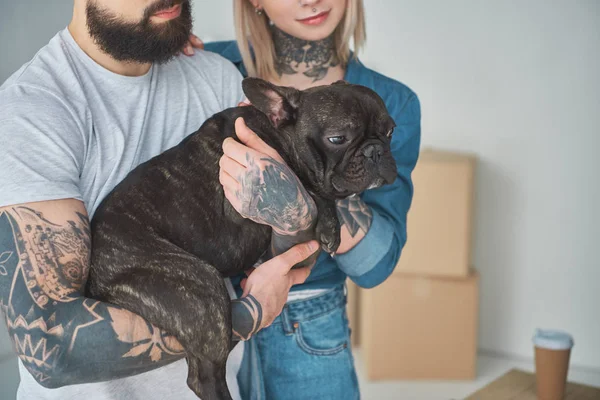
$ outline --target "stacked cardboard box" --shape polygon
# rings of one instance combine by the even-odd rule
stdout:
[[[407,221],[408,239],[394,273],[381,285],[373,289],[365,290],[349,286],[349,301],[351,305],[358,304],[348,315],[357,340],[352,340],[355,346],[360,345],[368,379],[473,379],[476,374],[476,359],[479,298],[479,277],[471,262],[472,242],[473,189],[476,160],[472,155],[427,149],[422,151],[412,176],[415,190]]]
[[[475,167],[475,157],[468,155],[444,151],[424,150],[421,154],[412,176],[415,188],[411,208],[407,216],[408,240],[394,272],[446,277],[467,277],[471,265],[471,251],[472,239],[471,234],[473,207],[473,187]]]

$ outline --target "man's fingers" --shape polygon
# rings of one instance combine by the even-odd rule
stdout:
[[[268,146],[249,128],[247,126],[243,118],[240,117],[235,120],[235,131],[237,136],[239,140],[247,146],[251,148],[260,152],[264,153],[263,149]]]
[[[241,215],[242,215],[242,206],[240,201],[235,193],[230,189],[228,187],[224,187],[224,193],[227,200],[236,211]]]
[[[309,267],[305,267],[296,269],[291,270],[288,274],[288,277],[290,277],[291,283],[291,285],[295,285],[304,283],[310,274],[311,272],[311,268]]]
[[[236,161],[232,158],[224,154],[219,161],[219,165],[222,171],[223,171],[231,177],[236,180],[236,183],[239,182],[245,173],[246,167]]]
[[[236,134],[239,140],[247,146],[252,149],[269,156],[274,159],[280,162],[284,162],[283,161],[279,154],[272,148],[268,145],[246,125],[242,117],[239,117],[235,122],[235,128]]]
[[[251,157],[255,154],[254,150],[247,147],[243,144],[238,142],[232,138],[226,138],[223,143],[222,147],[225,155],[231,158],[241,165],[247,168],[248,164],[247,157]]]
[[[224,190],[232,192],[239,190],[241,186],[240,185],[238,181],[226,172],[225,171],[221,169],[219,173],[219,180]]]
[[[202,40],[195,35],[193,34],[191,34],[189,38],[190,39],[190,43],[195,47],[199,49],[204,49],[204,44]]]
[[[316,252],[315,251],[319,248],[319,243],[313,240],[309,242],[296,245],[287,251],[278,256],[273,259],[278,261],[278,266],[283,272],[287,274],[290,269],[295,265],[304,260]]]
[[[194,54],[194,51],[192,46],[188,41],[184,47],[183,52],[188,56],[190,56]]]

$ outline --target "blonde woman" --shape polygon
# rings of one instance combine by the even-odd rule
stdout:
[[[382,283],[394,269],[406,240],[406,219],[413,193],[411,174],[418,157],[420,141],[420,105],[417,96],[405,85],[365,67],[356,56],[365,41],[365,24],[362,0],[234,0],[237,41],[207,43],[204,49],[218,53],[233,62],[244,76],[256,76],[277,84],[303,89],[313,86],[330,84],[340,79],[369,87],[377,92],[384,100],[396,126],[392,141],[392,149],[397,165],[398,176],[393,184],[365,192],[362,196],[338,202],[338,214],[342,227],[342,243],[335,258],[322,253],[305,283],[292,287],[285,308],[271,325],[257,332],[245,343],[244,358],[238,378],[243,399],[355,399],[360,397],[350,344],[350,332],[346,314],[345,281],[349,278],[363,288],[371,288]],[[240,295],[246,281],[240,278],[233,280]],[[253,151],[241,145],[236,151]],[[355,52],[349,50],[353,39]]]

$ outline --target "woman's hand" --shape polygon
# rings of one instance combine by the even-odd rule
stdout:
[[[277,152],[269,146],[252,131],[246,125],[242,118],[238,118],[235,123],[236,135],[242,143],[238,142],[231,138],[227,138],[223,144],[224,154],[219,162],[220,168],[219,177],[226,197],[235,209],[244,217],[258,223],[271,226],[277,234],[286,236],[295,234],[311,229],[315,221],[317,212],[315,203],[301,183]]]
[[[185,55],[190,56],[194,54],[194,48],[200,49],[204,49],[204,44],[201,39],[199,39],[196,35],[192,34],[190,34],[188,41],[187,41],[182,50],[182,51]]]

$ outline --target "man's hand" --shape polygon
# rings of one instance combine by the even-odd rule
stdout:
[[[311,256],[318,248],[318,243],[314,241],[297,245],[286,252],[264,263],[255,269],[248,278],[242,281],[243,295],[241,299],[232,302],[232,316],[234,337],[239,340],[247,340],[260,329],[270,326],[275,319],[281,312],[286,302],[290,288],[294,285],[303,283],[310,274],[310,267],[292,269],[292,267]]]
[[[276,234],[283,235],[293,235],[310,229],[313,225],[317,212],[316,205],[299,180],[275,150],[269,146],[251,130],[246,126],[242,118],[238,118],[235,123],[236,133],[242,144],[230,138],[226,139],[223,144],[224,154],[220,160],[220,181],[223,186],[226,197],[237,211],[244,217],[258,223],[271,226]]]
[[[194,54],[194,48],[200,49],[204,49],[204,44],[201,39],[199,39],[196,35],[192,34],[190,34],[189,39],[185,44],[182,50],[182,51],[185,55],[190,56]]]

